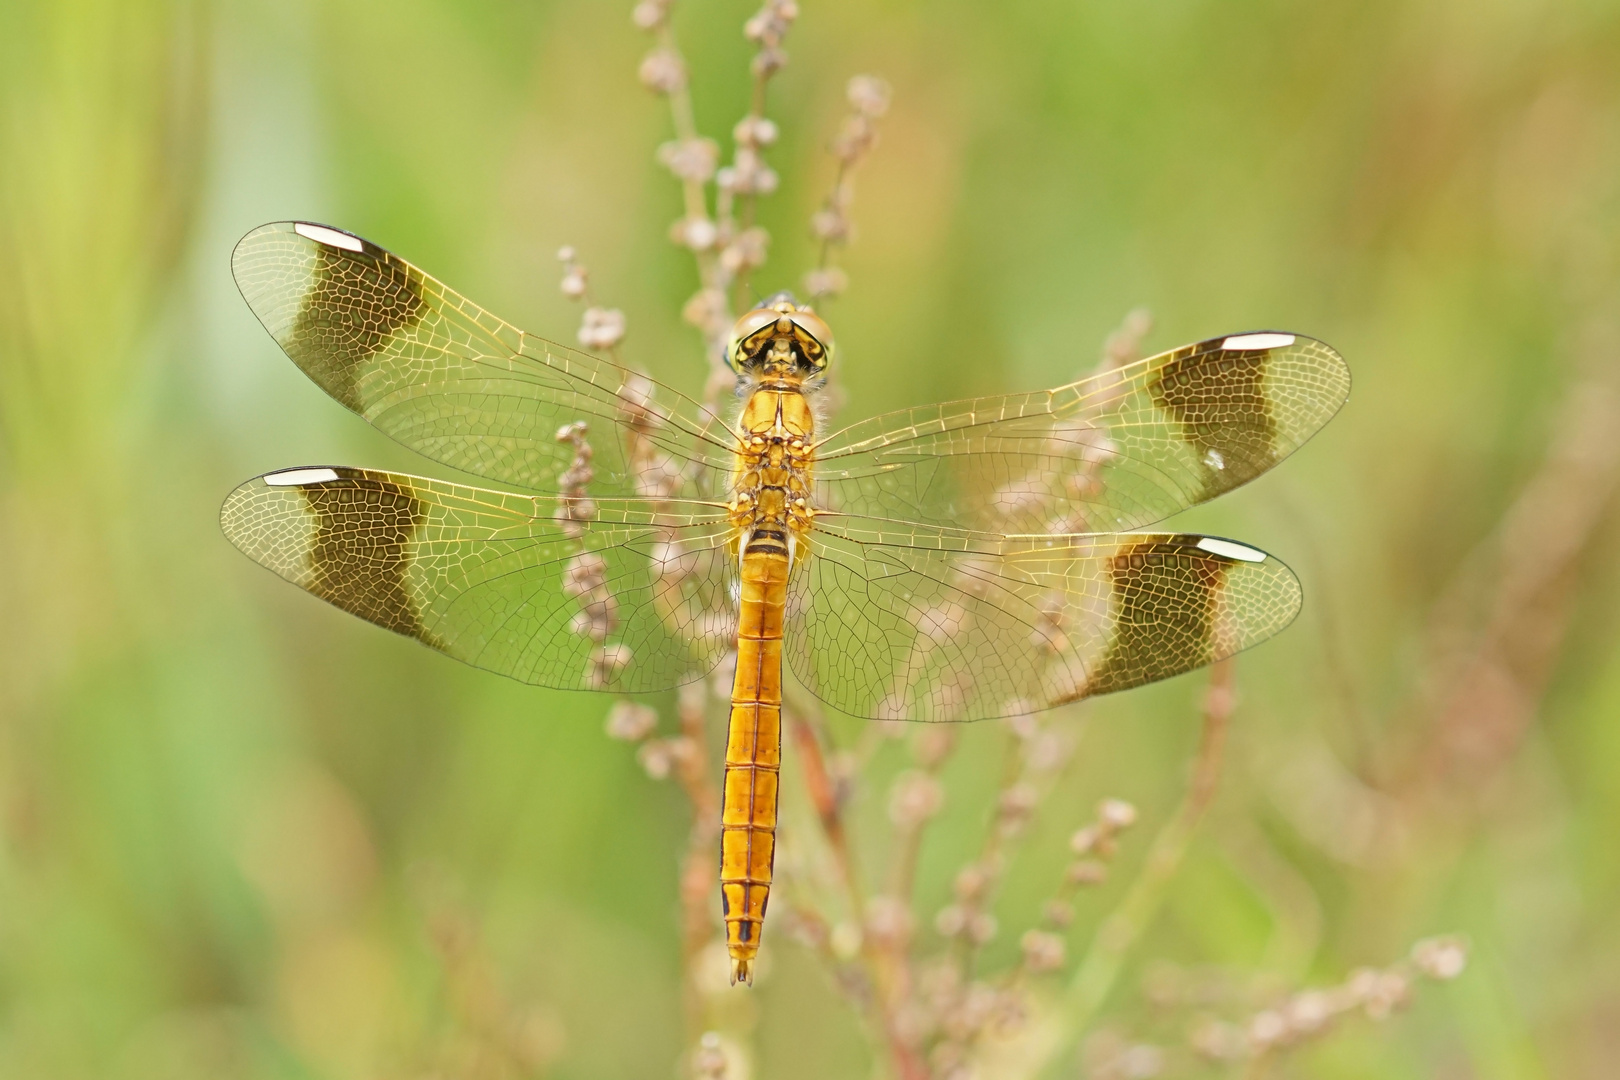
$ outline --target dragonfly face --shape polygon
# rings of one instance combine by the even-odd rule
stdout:
[[[735,654],[720,847],[722,896],[735,977],[749,979],[765,915],[774,858],[783,668],[832,707],[865,718],[958,721],[1021,714],[1177,675],[1230,655],[1284,629],[1302,606],[1298,581],[1276,558],[1236,541],[1194,535],[1132,532],[1260,476],[1314,434],[1348,398],[1349,374],[1337,352],[1308,336],[1266,331],[1211,338],[1053,389],[912,408],[822,433],[804,396],[831,361],[834,341],[824,321],[784,293],[739,320],[728,359],[749,392],[736,417],[724,417],[643,375],[517,330],[384,249],[327,226],[288,222],[261,226],[238,244],[232,266],[245,300],[291,359],[335,399],[392,437],[438,462],[528,494],[335,465],[285,469],[241,484],[221,508],[225,534],[250,557],[327,602],[468,663],[537,685],[627,693],[661,691],[703,676]],[[579,421],[587,426],[591,452],[580,449]]]
[[[797,305],[790,293],[782,292],[773,296],[758,308],[744,314],[735,326],[726,355],[728,365],[741,375],[765,378],[796,376],[802,380],[822,375],[831,363],[834,345],[830,328],[810,307]]]

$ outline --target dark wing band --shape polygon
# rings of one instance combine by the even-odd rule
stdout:
[[[555,490],[572,453],[553,438],[560,425],[583,419],[589,424],[599,474],[593,489],[617,496],[646,495],[675,468],[698,474],[700,491],[722,491],[731,466],[731,437],[722,419],[691,399],[621,366],[527,334],[484,311],[403,259],[348,233],[309,223],[283,222],[264,225],[241,239],[232,257],[233,275],[247,303],[288,356],[331,396],[404,445],[452,468],[530,489]]]
[[[1180,534],[999,537],[909,525],[881,528],[864,523],[858,528],[840,524],[812,533],[810,560],[798,567],[790,587],[785,655],[796,675],[818,696],[841,711],[863,717],[931,721],[970,720],[1026,713],[1171,677],[1233,654],[1277,634],[1295,618],[1303,601],[1298,581],[1283,563],[1246,545],[1218,538]]]
[[[325,467],[288,470],[248,481],[230,494],[221,511],[222,528],[236,547],[285,579],[344,610],[480,668],[542,686],[634,692],[666,689],[709,672],[734,642],[736,560],[728,548],[732,531],[721,506],[683,501],[593,500],[584,504],[557,498],[512,495],[393,473]]]
[[[999,533],[1081,533],[1141,528],[1232,489],[1269,469],[1305,442],[1335,414],[1350,394],[1349,372],[1341,357],[1321,341],[1295,334],[1263,332],[1209,339],[1049,391],[960,401],[879,416],[830,435],[818,448],[818,505],[837,512]]]

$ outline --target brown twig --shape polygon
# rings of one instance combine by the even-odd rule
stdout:
[[[908,996],[911,976],[905,959],[904,933],[884,942],[884,935],[862,932],[858,955],[865,977],[857,986],[839,980],[875,1012],[875,1026],[899,1080],[928,1080],[929,1070],[899,1026],[895,1007]],[[784,711],[822,832],[837,861],[854,919],[864,922],[874,904],[866,897],[842,812],[842,802],[827,765],[818,730],[825,727],[814,705],[797,703]],[[841,961],[834,949],[817,950],[822,957],[837,967]]]
[[[801,768],[819,823],[839,866],[844,885],[855,915],[859,917],[865,902],[856,862],[850,847],[838,797],[815,727],[807,720],[802,705],[784,711],[795,748],[800,756]]]

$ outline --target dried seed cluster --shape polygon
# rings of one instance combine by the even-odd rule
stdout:
[[[618,309],[599,307],[591,301],[588,270],[578,259],[574,247],[566,246],[559,250],[558,258],[565,268],[559,289],[567,299],[586,303],[577,337],[581,345],[587,349],[614,353],[625,336],[627,326],[624,314]]]
[[[890,87],[881,79],[867,74],[851,78],[846,89],[846,97],[852,109],[830,147],[838,165],[834,183],[822,206],[811,218],[811,235],[821,243],[818,265],[805,276],[804,289],[814,301],[837,295],[847,287],[847,275],[833,264],[834,253],[853,239],[854,229],[850,214],[854,193],[853,179],[856,168],[877,144],[878,136],[876,121],[887,112],[890,102]]]
[[[779,852],[781,940],[793,939],[822,958],[837,988],[871,1024],[895,1074],[913,1080],[982,1080],[988,1054],[1022,1037],[1045,1038],[1036,1017],[1051,981],[1071,965],[1071,937],[1083,895],[1107,884],[1120,845],[1139,817],[1130,802],[1106,798],[1068,839],[1072,858],[1033,920],[1014,925],[1005,946],[997,895],[1017,854],[1075,749],[1076,717],[1037,715],[1009,703],[1008,760],[980,846],[951,878],[949,899],[931,910],[916,880],[919,854],[952,789],[947,772],[961,741],[951,725],[871,724],[855,746],[838,749],[821,718],[805,705],[783,711],[820,832],[794,824]],[[782,186],[768,157],[781,132],[765,111],[768,84],[787,62],[785,43],[800,12],[794,0],[766,0],[745,25],[753,92],[748,110],[731,128],[729,150],[695,128],[688,67],[670,21],[675,0],[642,0],[633,8],[633,23],[654,38],[637,74],[669,107],[674,135],[656,149],[656,160],[680,184],[683,205],[668,238],[694,256],[699,284],[681,312],[703,335],[710,367],[709,401],[734,383],[720,355],[751,276],[767,263],[770,236],[756,220],[757,202]],[[691,837],[680,871],[683,967],[706,1030],[685,1055],[688,1075],[706,1080],[744,1080],[749,1068],[745,1043],[753,1012],[729,1008],[726,950],[712,910],[719,796],[708,753],[731,678],[732,657],[710,679],[681,688],[675,711],[678,730],[661,733],[660,711],[642,702],[616,701],[605,718],[608,736],[634,745],[637,761],[650,778],[675,780],[692,807]],[[1178,1060],[1255,1061],[1319,1036],[1352,1012],[1382,1020],[1403,1006],[1417,981],[1455,978],[1466,965],[1466,946],[1454,937],[1420,941],[1407,960],[1387,968],[1356,971],[1339,987],[1290,993],[1228,1020],[1211,1013],[1207,996],[1179,999],[1170,981],[1147,994],[1156,1005],[1199,1009],[1185,1046],[1162,1046],[1105,1032],[1085,1047],[1087,1075],[1106,1078],[1157,1077]],[[843,292],[848,280],[835,258],[853,239],[853,174],[874,148],[891,93],[882,79],[857,75],[845,88],[850,111],[829,147],[837,168],[832,187],[809,224],[820,254],[803,287],[817,303]],[[667,452],[666,414],[653,398],[651,381],[629,374],[619,392],[626,467],[636,494],[657,504],[677,497],[688,478]],[[621,619],[603,555],[583,549],[565,564],[561,587],[580,606],[572,629],[593,643],[586,679],[603,686],[634,661],[628,647],[611,640]],[[868,884],[856,862],[846,809],[879,760],[902,742],[910,758],[886,792],[890,858],[878,880]],[[1092,493],[1116,448],[1090,433],[1084,416],[1054,436],[1077,462],[1062,505],[1026,504],[1052,495],[1010,489],[994,497],[1019,514],[1047,509],[1053,531],[1087,531],[1071,507]],[[565,534],[583,542],[598,510],[589,490],[596,468],[584,421],[556,433],[574,452],[561,477],[557,519]],[[578,339],[585,348],[617,355],[628,327],[623,312],[595,303],[588,270],[570,247],[561,250],[562,293],[583,307]],[[1139,309],[1107,340],[1099,370],[1116,370],[1139,359],[1152,319]],[[678,597],[687,558],[671,533],[646,551],[661,596]],[[1031,649],[1056,653],[1073,632],[1061,603],[1046,604]],[[973,673],[957,672],[938,692],[966,697]],[[943,608],[921,614],[942,635],[958,620]],[[1206,706],[1231,711],[1230,693]]]
[[[1423,939],[1414,944],[1407,958],[1385,968],[1358,968],[1337,986],[1295,992],[1241,1020],[1230,1021],[1204,1016],[1196,1019],[1189,1033],[1189,1046],[1199,1056],[1213,1062],[1233,1062],[1268,1057],[1325,1035],[1344,1019],[1356,1013],[1373,1022],[1385,1021],[1408,1005],[1419,980],[1448,981],[1461,975],[1467,964],[1467,942],[1456,935]]]

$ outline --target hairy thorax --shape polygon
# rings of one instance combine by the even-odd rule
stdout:
[[[747,400],[738,423],[739,441],[731,514],[746,549],[749,538],[776,535],[785,544],[810,530],[814,511],[811,502],[814,420],[810,404],[795,381],[772,380],[760,383]]]

